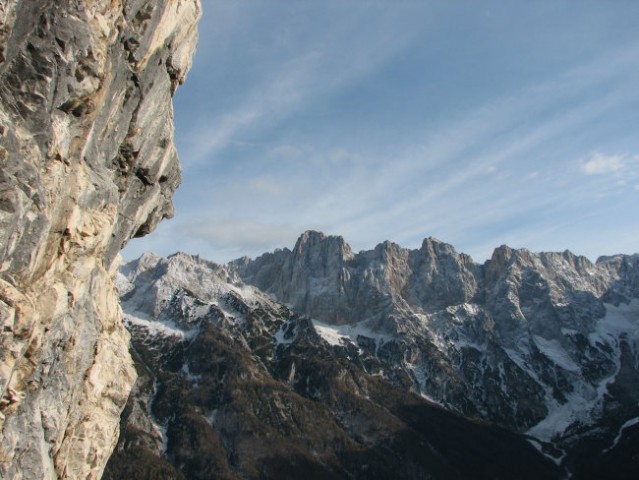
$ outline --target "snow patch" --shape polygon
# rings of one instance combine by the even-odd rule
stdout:
[[[588,337],[591,344],[603,352],[602,347],[612,350],[612,353],[605,352],[616,363],[613,373],[593,385],[588,383],[584,379],[571,394],[567,395],[568,401],[561,405],[553,399],[548,403],[549,415],[526,432],[536,438],[548,441],[562,433],[574,422],[590,423],[603,404],[604,397],[608,392],[608,386],[614,382],[621,367],[620,337],[624,337],[634,343],[639,339],[639,300],[635,299],[631,303],[617,305],[605,304],[607,314],[597,322],[596,329]],[[579,371],[573,368],[578,367],[567,355],[564,349],[558,347],[559,342],[555,340],[551,341],[535,336],[534,341],[542,353],[553,361],[559,366],[569,371]],[[518,352],[506,350],[510,358],[529,373],[532,373],[529,366]],[[622,431],[635,423],[639,423],[639,419],[634,423],[622,426]]]
[[[160,438],[162,446],[161,449],[161,453],[163,456],[166,452],[168,447],[168,427],[166,422],[160,423],[157,418],[153,415],[152,410],[152,405],[157,395],[157,378],[153,378],[153,388],[151,393],[148,399],[146,407],[147,413],[153,427],[156,433]]]
[[[141,312],[137,312],[133,313],[123,312],[123,320],[127,326],[135,326],[143,328],[147,331],[149,335],[155,336],[176,337],[189,340],[197,334],[198,329],[186,330],[181,330],[174,322],[168,321],[162,321],[156,320]]]
[[[119,296],[122,296],[128,293],[134,289],[134,283],[130,282],[128,278],[120,272],[118,271],[115,276],[114,283]]]
[[[290,328],[290,324],[286,323],[273,335],[274,340],[275,338],[276,345],[281,345],[279,344],[287,345],[291,344],[296,338],[296,334],[291,335],[290,338],[285,338],[285,335],[288,328]]]
[[[548,459],[560,467],[563,460],[568,453],[552,444],[552,448],[556,451],[557,455],[550,453],[546,447],[543,442],[535,438],[527,438],[528,442],[543,455]],[[569,478],[568,476],[565,478]]]
[[[238,294],[243,300],[247,304],[252,306],[256,304],[260,299],[254,287],[243,284],[238,285],[228,285],[230,290]]]
[[[481,352],[485,350],[485,345],[469,340],[465,338],[461,338],[453,344],[457,350],[468,349],[473,349]]]
[[[576,364],[563,347],[559,341],[555,339],[549,340],[537,335],[533,335],[533,340],[540,352],[558,366],[567,371],[579,373],[581,371],[580,367]]]
[[[218,412],[219,414],[218,409],[213,409],[208,416],[204,416],[204,417],[207,422],[211,427],[215,427],[217,420]]]
[[[601,344],[606,345],[611,348],[614,352],[612,356],[616,365],[613,374],[601,381],[597,388],[599,397],[602,398],[608,391],[608,386],[615,381],[617,375],[621,368],[621,354],[620,337],[623,336],[629,340],[636,343],[639,338],[639,300],[636,299],[629,303],[617,306],[610,304],[604,304],[606,308],[606,315],[597,324],[595,332],[589,335],[590,343],[594,345]]]
[[[375,332],[365,325],[365,321],[352,325],[330,325],[317,320],[312,320],[313,325],[317,333],[329,344],[335,346],[340,346],[350,342],[357,346],[357,340],[358,336],[370,338],[376,341],[378,349],[383,344],[393,339],[392,335]]]
[[[568,401],[562,405],[555,401],[548,405],[549,410],[549,414],[541,421],[526,432],[530,436],[549,442],[557,435],[565,431],[569,426],[578,421],[585,422],[590,421],[590,412],[593,408],[596,402],[590,401],[575,393],[567,395]]]
[[[561,328],[560,330],[563,336],[571,336],[578,335],[580,332],[578,330],[569,328]]]
[[[335,346],[339,346],[343,344],[343,342],[351,340],[349,336],[341,333],[338,328],[324,324],[318,321],[313,321],[313,325],[316,331],[325,341],[331,345]]]
[[[193,374],[190,370],[187,362],[182,365],[181,371],[184,375],[187,380],[196,385],[199,385],[202,379],[202,375]]]
[[[635,425],[639,424],[639,417],[627,421],[621,426],[619,431],[617,435],[613,441],[613,444],[601,453],[606,453],[612,449],[617,446],[622,437],[625,430]]]
[[[634,299],[628,303],[622,303],[618,306],[611,304],[604,304],[606,311],[606,315],[597,323],[597,332],[603,335],[613,335],[618,336],[622,334],[627,334],[632,338],[639,339],[639,299]]]
[[[509,348],[503,348],[503,350],[510,359],[514,363],[522,370],[528,374],[535,382],[542,386],[543,386],[543,382],[539,378],[537,374],[530,365],[529,361],[523,353],[518,350],[513,349]]]
[[[426,383],[426,378],[428,377],[428,373],[422,364],[416,363],[407,363],[406,366],[412,372],[414,376],[417,381],[419,388],[419,395],[431,403],[435,404],[442,407],[446,408],[446,406],[439,400],[427,394],[424,387]]]

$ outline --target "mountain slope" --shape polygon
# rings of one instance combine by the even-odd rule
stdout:
[[[443,242],[428,238],[419,250],[408,250],[386,241],[372,250],[354,254],[341,237],[327,237],[317,232],[305,232],[291,251],[286,249],[251,260],[242,258],[228,266],[244,280],[321,323],[321,332],[338,344],[352,344],[362,351],[367,372],[381,374],[464,416],[485,419],[537,439],[536,445],[557,462],[571,467],[594,452],[600,452],[611,445],[626,421],[639,416],[639,387],[639,255],[601,258],[596,264],[568,252],[536,254],[503,246],[496,249],[491,259],[481,266]]]
[[[167,478],[227,478],[276,479],[297,478],[426,478],[449,479],[478,478],[558,478],[560,471],[521,436],[486,423],[471,421],[433,404],[384,378],[367,372],[368,355],[349,342],[334,346],[320,335],[321,328],[255,288],[247,286],[225,268],[186,254],[177,254],[167,259],[148,254],[124,267],[119,283],[124,310],[141,379],[121,421],[123,434],[104,476],[108,479],[147,478],[161,470]]]

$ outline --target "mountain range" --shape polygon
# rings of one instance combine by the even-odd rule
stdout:
[[[602,471],[619,478],[635,478],[639,438],[639,254],[603,257],[594,262],[570,253],[538,253],[501,246],[482,265],[437,239],[427,238],[419,249],[406,249],[388,241],[356,254],[342,238],[310,231],[301,235],[293,249],[280,249],[253,259],[243,258],[222,266],[181,252],[166,259],[149,253],[123,266],[118,281],[125,322],[132,336],[131,350],[139,377],[121,420],[121,438],[105,472],[105,478],[325,478],[599,478]]]

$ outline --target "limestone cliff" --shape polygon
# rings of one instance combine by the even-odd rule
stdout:
[[[0,0],[0,477],[16,479],[55,478],[99,478],[117,439],[119,417],[135,378],[113,280],[119,250],[131,238],[149,233],[161,219],[172,216],[171,195],[181,180],[173,138],[171,95],[186,76],[196,42],[196,25],[201,9],[199,0]]]

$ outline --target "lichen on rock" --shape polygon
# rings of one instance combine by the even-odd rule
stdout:
[[[129,239],[150,233],[161,219],[173,216],[172,194],[180,182],[179,164],[173,141],[172,93],[185,78],[196,45],[196,24],[201,12],[199,0],[105,0],[52,2],[43,0],[0,0],[0,478],[99,478],[117,439],[119,416],[136,376],[128,350],[129,335],[122,325],[120,309],[113,282],[119,252]]]

